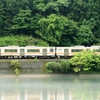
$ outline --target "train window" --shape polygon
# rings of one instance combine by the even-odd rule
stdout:
[[[17,52],[17,49],[5,49],[5,52]]]
[[[81,52],[83,50],[81,49],[73,49],[70,51],[75,52]]]
[[[64,49],[64,52],[68,52],[68,49]]]
[[[43,52],[47,52],[47,49],[43,49]]]
[[[23,53],[24,51],[24,49],[20,49],[20,52]]]
[[[62,51],[62,49],[58,49],[58,51]]]
[[[100,49],[96,49],[93,51],[97,52],[100,52]]]
[[[38,49],[28,49],[27,52],[40,52],[40,50]]]
[[[53,48],[50,48],[50,52],[53,52],[54,51]]]

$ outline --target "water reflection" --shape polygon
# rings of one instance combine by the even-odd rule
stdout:
[[[87,75],[89,76],[83,75],[79,76],[67,75],[31,75],[25,76],[25,75],[23,76],[17,76],[19,77],[13,76],[0,76],[0,100],[100,100],[100,76],[98,75],[93,76]]]

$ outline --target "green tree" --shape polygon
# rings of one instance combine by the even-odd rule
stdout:
[[[67,18],[63,16],[59,16],[55,14],[52,14],[46,18],[44,16],[43,18],[39,20],[37,26],[38,24],[38,27],[36,31],[37,34],[42,38],[50,43],[52,43],[52,45],[59,45],[59,42],[64,31],[64,29],[66,22]]]
[[[93,45],[95,40],[95,36],[93,35],[91,30],[89,26],[82,25],[82,27],[81,25],[79,31],[76,36],[77,37],[76,40],[77,44],[80,45],[88,46]]]
[[[77,23],[72,20],[68,19],[67,19],[65,24],[64,31],[60,40],[60,44],[58,45],[64,46],[68,46],[77,45],[77,41],[76,43],[77,38],[77,34],[79,30]]]
[[[99,29],[100,23],[100,19],[99,21],[100,17],[100,13],[99,15],[100,11],[99,8],[100,10],[99,0],[70,0],[69,11],[67,15],[69,19],[70,18],[77,22],[78,22],[79,27],[83,26],[83,25],[87,27],[89,27],[89,29],[92,33],[93,34],[92,36],[94,35],[96,41],[94,41],[94,43],[98,42],[98,41],[100,38],[100,27]],[[91,36],[90,39],[92,40]],[[91,42],[90,44],[92,44]]]
[[[77,54],[72,58],[70,60],[72,70],[77,73],[79,72],[86,71],[95,71],[93,72],[97,71],[100,71],[100,56],[96,55],[94,51],[87,50],[89,51],[86,50],[82,52]]]
[[[12,24],[13,22],[12,29],[16,31],[20,34],[20,33],[27,34],[27,36],[29,32],[28,32],[30,29],[31,15],[31,11],[29,10],[20,10],[20,11],[17,15],[13,17]]]
[[[34,0],[33,3],[33,7],[34,13],[37,13],[38,11],[38,13],[43,15],[46,16],[47,16],[53,13],[58,14],[66,15],[64,14],[67,12],[65,12],[69,4],[68,0]]]
[[[6,36],[12,34],[14,35],[19,34],[30,35],[36,38],[36,37],[42,39],[46,41],[48,41],[49,44],[53,45],[68,46],[82,44],[80,45],[85,45],[100,44],[100,19],[100,10],[99,0],[19,0],[0,0],[0,36]],[[81,40],[83,39],[84,41],[82,42]],[[54,17],[54,22],[53,20]],[[48,24],[48,28],[47,26]],[[84,39],[83,37],[84,35]]]
[[[0,0],[0,16],[1,14],[0,19],[0,36],[9,35],[12,31],[10,27],[12,26],[12,24],[11,20],[13,19],[14,15],[16,15],[19,11],[21,9],[27,9],[26,2],[29,0],[20,0],[22,1],[14,0]]]

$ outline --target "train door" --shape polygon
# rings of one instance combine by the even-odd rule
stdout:
[[[64,49],[64,56],[68,56],[69,54],[69,50],[68,49]]]
[[[24,56],[25,54],[25,50],[24,49],[20,49],[20,56]]]
[[[43,52],[42,50],[43,54],[41,55],[46,56],[47,56],[47,49],[43,49]]]

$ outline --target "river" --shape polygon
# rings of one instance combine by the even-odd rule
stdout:
[[[0,100],[100,100],[100,75],[61,75],[57,74],[59,75],[37,74],[30,75],[32,74],[28,75],[21,75],[17,76],[13,75],[1,75],[0,78]]]

